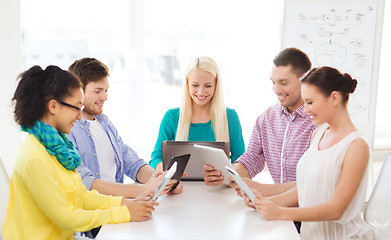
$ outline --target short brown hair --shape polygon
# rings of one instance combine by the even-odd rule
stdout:
[[[100,61],[94,58],[84,58],[77,60],[71,64],[67,71],[69,71],[76,75],[81,81],[83,85],[83,90],[85,90],[85,87],[91,82],[96,82],[101,80],[109,76],[109,71],[106,65],[104,64]]]
[[[283,66],[291,66],[293,72],[299,77],[300,77],[305,73],[310,70],[312,65],[310,60],[308,56],[303,52],[299,49],[295,48],[286,48],[279,52],[278,54],[274,59],[273,61],[276,67]]]

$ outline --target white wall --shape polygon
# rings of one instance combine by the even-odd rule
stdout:
[[[1,135],[0,140],[0,156],[5,166],[9,176],[11,175],[12,163],[21,139],[18,128],[13,119],[13,109],[11,106],[11,99],[16,86],[16,77],[21,71],[21,64],[22,60],[21,55],[21,31],[20,8],[20,0],[0,0],[0,115],[0,130]]]

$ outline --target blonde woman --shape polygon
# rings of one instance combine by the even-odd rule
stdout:
[[[199,57],[188,66],[186,73],[186,78],[183,87],[183,95],[181,107],[168,110],[164,116],[160,126],[159,133],[151,158],[150,165],[158,170],[162,170],[162,141],[170,140],[185,141],[221,141],[230,142],[231,160],[233,162],[245,152],[241,126],[238,115],[235,110],[225,107],[223,94],[222,81],[218,66],[212,58],[206,57]],[[173,193],[182,192],[182,186],[180,183]]]

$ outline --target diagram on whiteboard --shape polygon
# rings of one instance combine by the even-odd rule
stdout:
[[[375,42],[376,10],[376,4],[371,2],[361,3],[336,3],[287,3],[284,22],[283,47],[296,47],[307,53],[313,63],[313,67],[326,66],[334,67],[343,72],[349,73],[354,78],[358,80],[358,85],[354,94],[351,96],[349,104],[349,111],[352,117],[356,121],[368,121],[369,113],[370,98],[373,56]]]

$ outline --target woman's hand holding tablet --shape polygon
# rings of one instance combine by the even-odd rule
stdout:
[[[241,189],[252,202],[254,200],[256,196],[255,195],[248,186],[243,180],[237,172],[233,169],[227,166],[225,167],[228,171],[228,172],[230,175],[235,181]]]

